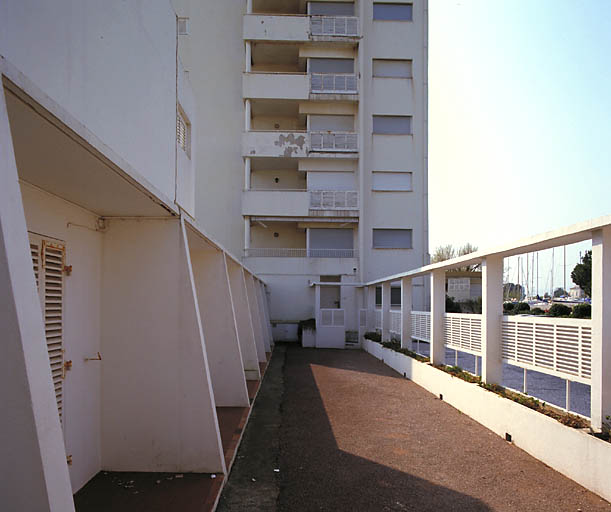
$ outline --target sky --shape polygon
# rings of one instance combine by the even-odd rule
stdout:
[[[429,225],[430,251],[443,244],[461,245],[469,241],[482,249],[611,213],[611,0],[429,0]],[[571,270],[587,244],[568,249]],[[555,287],[563,278],[562,269],[557,267],[562,248],[555,253]]]

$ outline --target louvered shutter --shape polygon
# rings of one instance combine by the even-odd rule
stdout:
[[[37,235],[30,234],[30,249],[37,288],[41,304],[47,349],[59,416],[61,422],[63,415],[63,371],[64,357],[63,334],[63,299],[64,291],[63,272],[65,261],[65,245],[56,241],[45,239]]]

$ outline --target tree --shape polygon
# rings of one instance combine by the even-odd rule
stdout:
[[[582,257],[581,262],[576,265],[571,273],[571,278],[575,284],[581,287],[585,294],[589,297],[591,296],[592,263],[592,251],[590,250],[585,252],[584,256]]]
[[[431,263],[437,263],[448,260],[453,258],[467,255],[477,251],[478,248],[470,243],[466,243],[465,245],[456,248],[451,244],[440,246],[436,248],[431,259]],[[457,268],[457,270],[466,271],[474,271],[478,269],[480,265],[478,264]]]
[[[568,295],[567,292],[563,288],[559,287],[555,289],[553,293],[553,297],[556,298]]]
[[[524,290],[522,286],[518,284],[510,283],[505,283],[503,286],[503,295],[505,299],[515,299],[521,301],[524,296]]]

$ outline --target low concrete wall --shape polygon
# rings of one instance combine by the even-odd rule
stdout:
[[[611,501],[611,478],[609,478],[609,461],[611,461],[611,444],[598,439],[581,431],[568,427],[549,417],[437,369],[429,364],[421,362],[366,339],[363,342],[363,349],[409,379],[437,396],[443,395],[443,400],[502,437],[507,433],[511,434],[513,443],[517,446],[556,470],[606,499]]]

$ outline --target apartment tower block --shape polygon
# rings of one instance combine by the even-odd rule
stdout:
[[[296,340],[298,321],[316,317],[318,323],[343,324],[345,332],[359,331],[359,313],[367,299],[356,284],[428,263],[427,164],[427,46],[428,4],[427,0],[393,1],[226,0],[222,2],[173,1],[178,17],[178,54],[195,95],[197,133],[191,134],[195,161],[195,217],[205,220],[211,233],[267,282],[271,295],[271,315],[275,340]],[[426,299],[424,283],[414,282],[414,307],[423,307]]]

